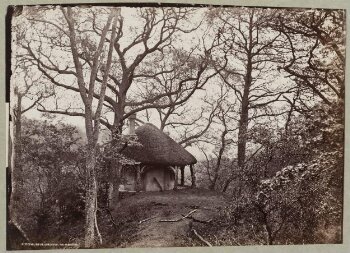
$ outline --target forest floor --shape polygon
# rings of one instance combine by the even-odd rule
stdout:
[[[102,245],[96,241],[96,248],[117,248],[172,247],[207,246],[207,242],[214,246],[227,246],[268,244],[265,226],[259,222],[258,214],[252,206],[238,206],[236,200],[226,198],[222,193],[201,189],[194,189],[186,188],[182,189],[160,192],[145,192],[130,194],[119,201],[118,205],[110,212],[102,207],[97,211],[98,226],[102,239]],[[51,224],[47,229],[38,231],[38,236],[29,242],[58,243],[83,245],[84,235],[84,219],[80,218],[63,225]],[[330,226],[327,230],[321,228],[321,234],[318,235],[322,243],[340,243],[341,227]],[[30,248],[25,247],[20,249],[38,249],[38,247]]]
[[[111,214],[115,219],[112,223],[110,217],[106,220],[106,216],[100,224],[102,237],[104,238],[104,247],[173,247],[206,245],[198,239],[197,242],[190,230],[194,227],[194,223],[206,222],[215,219],[219,213],[227,204],[225,197],[215,192],[203,189],[190,189],[188,188],[169,191],[159,192],[144,192],[129,196],[122,200]],[[188,218],[182,218],[189,214]],[[166,223],[160,220],[168,220]]]

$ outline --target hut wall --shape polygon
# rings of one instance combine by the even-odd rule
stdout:
[[[146,169],[143,175],[143,180],[144,190],[147,191],[155,191],[170,190],[174,188],[175,182],[175,177],[174,173],[171,169],[162,167],[151,167]]]
[[[169,168],[168,168],[164,170],[164,189],[166,190],[170,190],[174,189],[175,185],[175,174],[173,170]]]

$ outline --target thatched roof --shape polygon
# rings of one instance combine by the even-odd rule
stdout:
[[[192,155],[185,149],[179,144],[152,124],[148,123],[137,128],[135,132],[138,138],[138,140],[143,146],[137,146],[127,147],[123,152],[126,156],[144,164],[150,164],[182,166],[193,164],[197,162],[196,158]]]

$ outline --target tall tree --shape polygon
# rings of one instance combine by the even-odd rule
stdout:
[[[102,29],[101,35],[94,43],[87,38],[85,32],[80,30],[84,20],[84,12],[80,9],[67,8],[61,7],[62,15],[56,18],[57,24],[44,18],[45,14],[40,17],[33,15],[28,17],[29,21],[43,26],[36,26],[36,31],[40,31],[36,37],[33,32],[29,38],[22,43],[22,47],[26,50],[28,59],[39,69],[49,82],[59,87],[71,87],[61,78],[50,74],[54,72],[73,77],[73,83],[79,87],[74,88],[79,94],[83,103],[83,114],[85,122],[85,128],[87,140],[87,155],[86,159],[87,181],[85,215],[86,220],[85,225],[85,247],[89,248],[95,244],[95,226],[98,233],[95,214],[96,212],[96,181],[95,176],[96,154],[100,128],[102,107],[105,100],[105,96],[107,83],[112,61],[113,46],[117,33],[118,9],[113,7],[109,12],[108,16]],[[88,68],[81,60],[80,54],[88,54],[91,59],[91,64]],[[109,41],[108,51],[107,56],[104,52],[106,51],[105,41],[112,25]],[[99,86],[96,85],[97,76],[99,71],[101,71],[102,79]],[[62,55],[57,55],[57,48],[63,50]],[[66,63],[59,61],[60,56],[65,59]],[[95,104],[94,97],[98,98]],[[78,21],[77,15],[81,18]]]
[[[103,29],[98,46],[93,56],[89,82],[84,80],[83,67],[78,55],[79,55],[76,38],[75,23],[72,10],[69,6],[67,9],[61,8],[68,25],[69,33],[70,46],[75,68],[76,69],[77,83],[79,87],[79,91],[84,104],[85,122],[85,127],[88,144],[86,161],[87,177],[86,205],[85,210],[86,214],[85,233],[85,247],[89,248],[94,245],[94,241],[96,218],[97,189],[95,172],[97,144],[100,130],[100,119],[107,85],[107,81],[111,65],[112,60],[113,44],[116,38],[118,14],[119,9],[112,9],[108,17],[108,19]],[[98,70],[101,65],[100,58],[103,51],[104,42],[112,22],[113,22],[109,48],[106,62],[103,66],[103,79],[101,84],[97,108],[93,111],[93,101],[96,79]],[[86,84],[88,84],[88,92],[86,89]]]
[[[286,111],[280,110],[272,110],[271,105],[276,102],[282,100],[282,95],[291,91],[293,87],[284,86],[285,88],[273,81],[278,75],[275,64],[281,61],[280,55],[286,50],[283,47],[283,40],[280,32],[275,32],[268,26],[276,21],[276,10],[263,10],[254,8],[236,9],[231,9],[225,8],[208,14],[209,18],[219,20],[220,26],[217,31],[221,45],[221,51],[217,53],[218,62],[219,66],[226,66],[223,70],[219,72],[222,79],[235,93],[237,102],[239,100],[239,113],[237,155],[237,166],[243,180],[244,176],[247,149],[248,133],[249,126],[253,121],[264,118],[283,114]]]
[[[53,95],[53,91],[44,81],[41,74],[37,73],[33,67],[33,64],[27,61],[20,52],[19,48],[25,36],[27,27],[22,18],[14,15],[13,20],[13,38],[11,46],[14,52],[12,56],[13,68],[12,67],[13,74],[11,78],[12,85],[11,88],[12,97],[10,105],[11,109],[10,113],[12,121],[13,131],[12,139],[11,162],[10,166],[11,170],[11,187],[9,203],[9,215],[10,221],[15,225],[20,225],[18,222],[18,207],[23,199],[21,198],[23,185],[23,173],[22,154],[23,150],[22,143],[22,119],[25,114],[36,106],[40,101]]]

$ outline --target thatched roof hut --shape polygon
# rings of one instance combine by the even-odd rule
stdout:
[[[123,154],[136,161],[146,165],[153,165],[176,166],[182,166],[194,164],[197,162],[196,158],[185,149],[179,144],[152,124],[148,123],[137,128],[135,132],[138,138],[138,140],[143,146],[139,146],[127,147]]]

